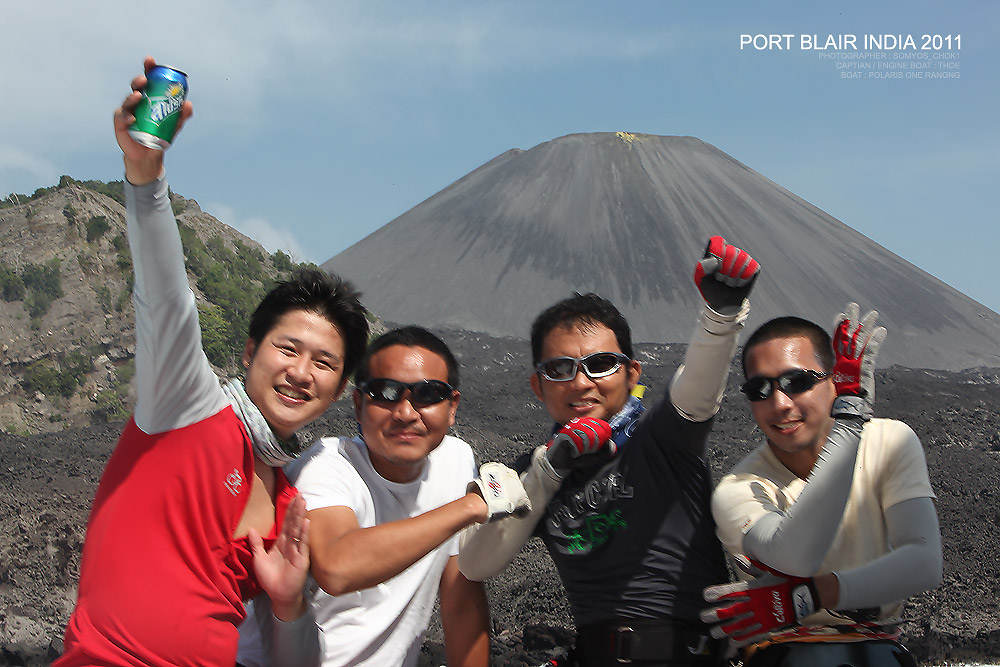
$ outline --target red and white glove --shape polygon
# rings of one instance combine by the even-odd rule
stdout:
[[[567,422],[555,435],[546,446],[545,457],[559,477],[565,477],[575,460],[591,454],[600,454],[608,458],[613,457],[617,451],[617,445],[612,439],[612,430],[607,421],[588,417],[578,417]]]
[[[706,303],[716,312],[725,315],[733,315],[739,312],[745,300],[749,295],[760,273],[760,264],[745,251],[735,246],[727,244],[722,236],[713,236],[708,241],[704,257],[695,267],[694,280]]]
[[[819,596],[811,578],[795,577],[784,575],[751,560],[752,566],[766,572],[752,581],[716,585],[705,588],[703,594],[706,601],[715,604],[700,613],[701,620],[712,626],[710,632],[717,639],[728,637],[736,647],[746,646],[763,640],[779,630],[801,624],[802,620],[816,611],[819,605]]]
[[[852,302],[834,319],[833,345],[835,356],[833,379],[838,398],[833,409],[834,416],[855,414],[867,419],[872,415],[875,395],[874,373],[878,351],[887,334],[885,327],[876,327],[877,311],[869,311],[864,317],[859,319],[860,310],[857,303]]]

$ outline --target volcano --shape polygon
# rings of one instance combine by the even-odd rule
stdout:
[[[890,338],[879,354],[879,364],[946,370],[1000,366],[1000,316],[709,144],[693,137],[657,136],[621,132],[567,135],[526,150],[512,149],[491,160],[324,263],[322,267],[351,279],[362,290],[367,307],[385,320],[527,338],[532,318],[551,304],[576,292],[595,292],[615,302],[629,320],[636,342],[678,343],[687,341],[701,299],[692,281],[693,268],[709,237],[717,233],[753,254],[764,267],[754,292],[748,329],[779,315],[797,315],[827,325],[849,300],[877,310]]]

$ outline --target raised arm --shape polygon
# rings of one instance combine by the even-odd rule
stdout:
[[[197,309],[193,294],[188,286],[180,238],[169,201],[167,185],[163,177],[163,151],[149,148],[134,141],[127,131],[134,120],[134,111],[147,80],[144,75],[132,81],[133,91],[114,114],[114,128],[118,144],[123,151],[128,234],[135,274],[133,297],[136,313],[136,365],[137,401],[135,419],[138,426],[148,433],[157,433],[191,424],[216,412],[227,403],[202,349]],[[193,112],[189,101],[182,108],[182,124]],[[147,58],[144,65],[147,72],[156,64],[152,58]]]
[[[704,258],[696,266],[694,279],[705,302],[705,306],[697,322],[686,352],[684,361],[675,374],[670,389],[671,402],[681,415],[693,422],[707,421],[718,411],[726,384],[730,365],[737,346],[737,338],[744,325],[750,309],[748,298],[760,272],[760,265],[746,252],[726,243],[720,235],[709,239]]]

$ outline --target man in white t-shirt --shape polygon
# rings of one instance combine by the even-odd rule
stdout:
[[[874,310],[859,320],[857,304],[851,304],[837,319],[833,343],[821,326],[788,316],[767,322],[749,337],[743,352],[744,392],[756,422],[767,440],[724,477],[713,494],[712,509],[722,543],[738,563],[748,567],[742,582],[706,588],[706,599],[716,605],[702,614],[705,621],[716,623],[713,635],[730,637],[736,645],[749,647],[744,656],[748,666],[916,664],[896,639],[901,604],[908,596],[933,588],[940,582],[942,561],[938,523],[922,447],[915,433],[903,422],[872,418],[875,355],[885,336],[885,328],[876,327]]]
[[[445,434],[454,423],[460,396],[457,362],[445,343],[424,328],[408,327],[389,331],[373,341],[355,375],[354,403],[360,434],[353,438],[323,438],[305,453],[286,473],[306,500],[310,522],[311,577],[306,589],[325,642],[325,666],[355,665],[386,666],[415,665],[435,600],[439,598],[448,665],[486,667],[489,659],[489,613],[483,585],[464,577],[457,568],[458,533],[463,527],[511,513],[528,502],[516,474],[498,464],[487,464],[478,483],[473,451],[466,442]],[[241,643],[240,663],[250,666],[259,647],[254,624],[246,624]]]

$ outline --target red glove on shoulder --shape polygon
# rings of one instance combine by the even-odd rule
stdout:
[[[572,461],[586,455],[600,453],[610,458],[617,452],[617,445],[612,439],[612,429],[606,421],[588,417],[579,417],[571,420],[564,425],[547,445],[546,457],[557,473],[563,476],[572,466]]]

